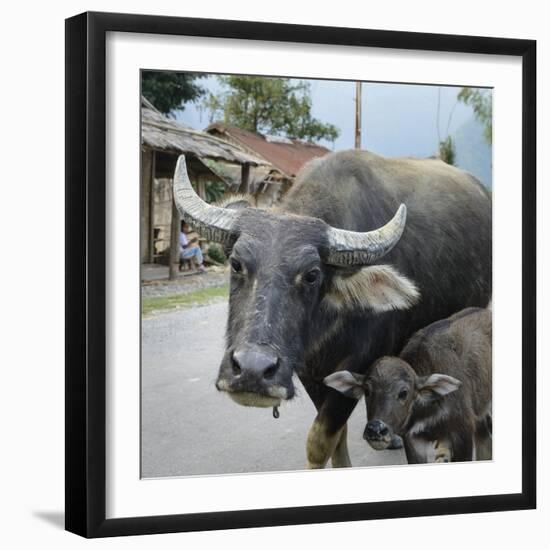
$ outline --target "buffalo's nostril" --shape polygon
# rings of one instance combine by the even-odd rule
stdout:
[[[379,434],[382,436],[386,436],[389,432],[388,428],[386,426],[382,426],[379,432]]]
[[[242,371],[240,366],[238,362],[233,353],[231,353],[231,364],[232,370],[235,375],[240,375]]]
[[[272,365],[266,368],[263,374],[264,379],[269,379],[273,378],[278,370],[278,361]]]

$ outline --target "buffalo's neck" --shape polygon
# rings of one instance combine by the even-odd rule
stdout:
[[[340,311],[321,310],[312,320],[310,334],[316,336],[311,336],[306,352],[306,367],[316,381],[320,381],[346,361],[346,369],[358,372],[365,372],[367,368],[374,360],[382,355],[397,354],[404,345],[407,334],[408,323],[403,312],[388,312],[380,314],[373,314],[366,310],[347,314]]]

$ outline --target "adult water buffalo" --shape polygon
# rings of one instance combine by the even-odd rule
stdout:
[[[356,402],[325,386],[322,380],[345,362],[347,369],[360,372],[380,356],[398,354],[408,338],[420,328],[470,306],[486,307],[491,295],[492,217],[491,198],[474,176],[434,159],[388,159],[361,150],[329,154],[306,164],[280,206],[269,210],[243,207],[243,199],[222,208],[206,204],[195,194],[188,178],[184,158],[180,156],[174,179],[174,198],[182,216],[205,237],[222,243],[230,253],[231,275],[226,347],[215,386],[245,406],[273,406],[294,396],[293,373],[297,373],[318,412],[307,439],[307,467],[322,468],[331,456],[334,467],[351,466],[346,443],[346,423]]]

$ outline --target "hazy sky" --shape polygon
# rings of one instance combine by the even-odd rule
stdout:
[[[454,109],[449,130],[451,134],[472,116],[471,108],[455,101],[460,87],[442,87],[423,85],[386,84],[378,83],[363,83],[362,102],[362,116],[363,148],[387,156],[430,156],[436,152],[438,141],[436,122],[437,103],[439,93],[441,101],[439,123],[442,140],[447,134],[447,128],[450,112]],[[346,81],[309,80],[311,85],[312,107],[313,115],[325,122],[330,122],[340,129],[341,135],[334,143],[322,143],[328,147],[337,150],[354,148],[355,102],[355,83]],[[177,119],[190,126],[201,129],[209,124],[209,113],[200,111],[196,104],[188,104],[183,112],[177,113]],[[212,76],[201,81],[201,85],[215,94],[220,88],[216,77]]]

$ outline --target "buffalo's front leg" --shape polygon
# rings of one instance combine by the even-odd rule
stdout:
[[[307,467],[311,469],[324,468],[331,456],[335,467],[352,466],[347,452],[346,433],[346,423],[357,402],[356,400],[345,397],[335,392],[329,392],[318,413],[308,433],[306,450],[307,454]]]
[[[335,468],[352,467],[347,444],[347,422],[342,429],[340,433],[340,437],[335,449],[332,455],[332,466]]]

